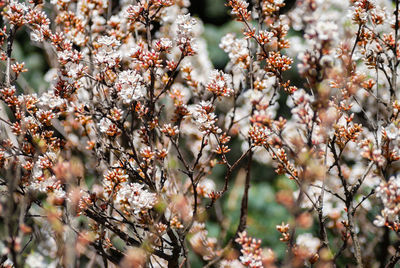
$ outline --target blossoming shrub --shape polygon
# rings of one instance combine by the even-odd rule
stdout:
[[[0,115],[1,127],[0,160],[2,193],[0,197],[1,265],[8,267],[188,267],[199,259],[204,267],[299,267],[316,264],[318,268],[344,265],[362,267],[394,267],[400,259],[399,234],[400,189],[399,152],[400,103],[397,77],[400,54],[399,41],[399,1],[379,0],[322,1],[308,0],[289,1],[275,0],[246,1],[232,0],[226,2],[232,16],[243,27],[241,33],[229,33],[222,38],[220,46],[230,58],[225,70],[214,70],[208,56],[201,21],[188,14],[189,1],[185,0],[100,1],[96,0],[53,0],[49,3],[37,0],[27,2],[1,1],[2,15],[0,35],[2,77],[0,92]],[[296,184],[296,190],[278,189],[274,200],[286,207],[293,220],[273,219],[282,238],[267,246],[247,232],[250,193],[255,165],[273,166],[277,174]],[[24,80],[25,65],[13,57],[14,42],[17,32],[28,32],[32,44],[42,48],[51,68],[46,75],[51,85],[45,90],[33,89]],[[227,222],[222,204],[234,185],[241,187],[238,222]],[[211,236],[208,221],[218,225],[218,237]],[[277,244],[285,244],[285,253],[278,256],[274,251]],[[288,76],[297,77],[297,82],[288,81]],[[281,111],[291,111],[287,117]]]

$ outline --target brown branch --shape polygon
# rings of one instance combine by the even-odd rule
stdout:
[[[250,185],[251,173],[251,168],[253,152],[251,150],[248,155],[248,160],[246,170],[246,176],[244,188],[244,193],[242,199],[240,213],[240,219],[238,227],[235,236],[239,236],[237,235],[242,232],[246,229],[247,220],[248,208],[248,197]]]
[[[400,248],[397,248],[395,254],[391,257],[389,261],[386,265],[385,268],[394,268],[396,265],[398,261],[399,263],[400,259]]]

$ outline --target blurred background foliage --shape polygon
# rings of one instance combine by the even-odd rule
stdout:
[[[202,0],[198,1],[191,1],[191,5],[189,11],[193,16],[198,17],[204,22],[204,32],[203,36],[207,43],[208,47],[208,51],[211,60],[215,68],[220,69],[224,68],[229,59],[227,54],[219,47],[220,39],[226,34],[230,32],[235,33],[240,33],[242,28],[241,24],[231,19],[228,8],[225,6],[226,0]]]

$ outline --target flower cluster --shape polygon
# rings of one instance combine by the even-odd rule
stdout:
[[[190,14],[186,14],[184,15],[179,15],[176,22],[177,28],[177,35],[176,40],[175,40],[178,46],[184,55],[190,56],[195,54],[197,49],[193,42],[194,40],[194,28],[196,25],[196,20],[188,15]]]
[[[395,229],[397,233],[399,226],[399,219],[398,217],[400,209],[399,196],[400,198],[400,180],[399,175],[390,177],[389,182],[383,182],[377,187],[376,192],[377,190],[377,195],[382,201],[384,208],[381,212],[381,215],[377,216],[376,220],[374,222],[376,225],[381,226],[387,225]]]
[[[262,252],[260,248],[261,242],[261,241],[254,238],[248,237],[246,232],[242,232],[244,233],[239,233],[239,237],[235,240],[238,244],[240,244],[242,248],[241,251],[242,255],[240,258],[240,262],[247,267],[255,268],[259,268],[263,267],[262,260],[262,255],[261,257]]]
[[[231,80],[232,80],[230,76],[220,71],[215,70],[211,73],[210,77],[210,81],[206,86],[207,90],[214,94],[216,97],[223,96],[228,97],[232,95],[233,91],[231,87]]]
[[[115,202],[120,204],[121,206],[125,206],[125,210],[130,209],[128,210],[133,210],[134,216],[140,213],[144,213],[153,207],[157,201],[156,194],[143,189],[144,185],[136,183],[123,183],[117,193]]]

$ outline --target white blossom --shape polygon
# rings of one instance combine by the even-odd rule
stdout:
[[[137,183],[123,183],[122,188],[118,191],[115,202],[121,204],[127,204],[129,209],[133,211],[136,215],[141,211],[150,209],[156,204],[157,200],[157,195],[148,191],[149,190],[143,189],[144,185]]]
[[[315,253],[317,252],[320,245],[320,241],[318,238],[311,236],[313,235],[309,233],[299,234],[296,240],[296,244],[306,249],[311,253]]]

